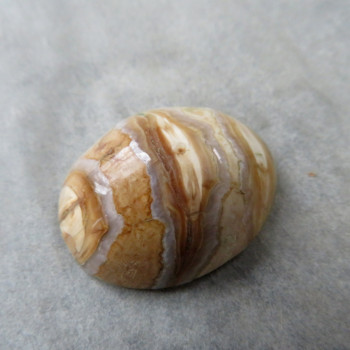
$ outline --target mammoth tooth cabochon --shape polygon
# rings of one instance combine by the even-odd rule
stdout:
[[[123,121],[110,131],[77,160],[64,183],[59,200],[59,218],[62,235],[71,253],[88,273],[108,282],[130,288],[163,288],[187,283],[214,270],[242,251],[260,230],[272,205],[276,182],[273,161],[269,151],[263,141],[245,125],[222,113],[206,108],[163,108],[135,115]]]

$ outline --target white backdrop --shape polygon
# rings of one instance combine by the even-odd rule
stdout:
[[[350,6],[347,0],[266,1],[192,0],[164,1],[0,0],[0,267],[0,349],[345,349],[349,347],[350,300],[349,269],[350,239],[349,235],[350,199],[350,118]],[[74,262],[60,236],[56,215],[59,189],[73,161],[98,138],[122,118],[137,112],[161,106],[208,106],[236,116],[260,134],[270,147],[276,161],[279,181],[274,209],[259,237],[238,257],[210,275],[181,288],[161,292],[137,291],[112,287],[88,277]]]

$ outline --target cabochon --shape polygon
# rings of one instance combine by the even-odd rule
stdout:
[[[135,115],[124,120],[102,138],[77,160],[66,180],[60,194],[59,207],[60,226],[64,240],[72,254],[88,273],[111,283],[132,288],[163,288],[183,284],[208,273],[220,266],[242,251],[260,230],[272,205],[275,188],[275,172],[272,158],[268,149],[262,140],[244,124],[222,113],[206,108],[163,108]]]

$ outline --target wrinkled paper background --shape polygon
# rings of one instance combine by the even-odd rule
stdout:
[[[0,177],[0,265],[0,349],[349,349],[350,339],[350,262],[350,176],[350,8],[348,0],[264,1],[255,0],[167,1],[0,0],[0,152],[1,160]],[[215,272],[187,286],[167,291],[138,291],[112,287],[89,277],[75,264],[60,236],[56,215],[59,189],[73,161],[95,141],[122,118],[141,111],[162,106],[205,106],[218,109],[237,117],[260,134],[270,147],[276,162],[279,182],[274,208],[259,237],[239,256]]]

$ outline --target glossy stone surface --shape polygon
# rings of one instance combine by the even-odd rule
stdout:
[[[257,135],[240,122],[222,113],[206,108],[164,108],[136,115],[126,119],[105,135],[75,163],[62,189],[59,202],[59,216],[62,235],[70,251],[87,272],[110,283],[133,288],[162,288],[183,284],[214,270],[242,251],[260,230],[272,205],[275,187],[275,172],[271,156],[266,146]]]

